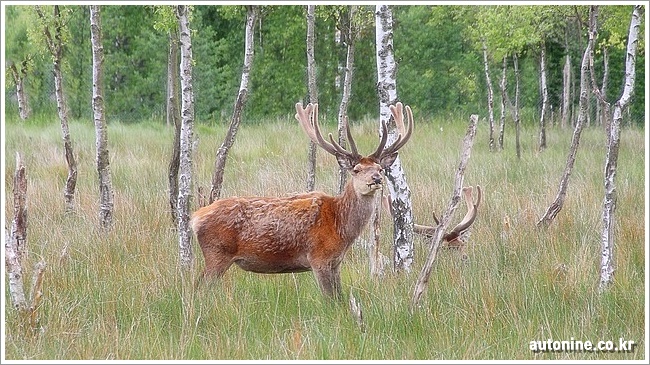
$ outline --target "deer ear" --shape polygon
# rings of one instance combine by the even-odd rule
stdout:
[[[379,163],[382,167],[382,168],[386,170],[390,168],[398,156],[398,152],[397,151],[381,157]]]

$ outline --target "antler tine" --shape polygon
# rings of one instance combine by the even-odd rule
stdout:
[[[384,153],[384,148],[387,141],[388,133],[386,124],[383,120],[381,123],[382,132],[381,135],[381,139],[379,144],[376,150],[372,154],[367,157],[371,158],[378,160],[377,161],[381,159],[381,158]]]
[[[350,151],[348,151],[344,148],[336,141],[331,133],[329,133],[329,138],[333,147],[340,153],[354,159],[360,159],[361,155],[358,152],[349,127],[347,116],[343,120],[346,129],[346,133],[348,140],[350,143]]]
[[[355,142],[350,131],[349,122],[347,115],[344,118],[345,128],[346,126],[346,132],[351,152],[354,155],[359,155]]]
[[[481,188],[477,184],[477,200],[476,204],[473,203],[472,192],[472,188],[471,186],[463,188],[463,193],[464,193],[468,211],[465,216],[459,224],[451,230],[450,234],[455,233],[460,233],[465,230],[469,228],[473,223],[477,215],[477,209],[480,203],[481,199]]]
[[[310,117],[312,114],[313,108],[313,104],[308,104],[306,108],[302,108],[302,103],[298,102],[295,106],[296,110],[295,118],[298,120],[303,130],[314,143],[318,144],[318,140],[315,135],[313,127],[310,121]]]
[[[413,129],[413,119],[412,112],[409,106],[406,106],[406,110],[407,118],[409,121],[408,129],[405,128],[404,121],[403,104],[399,101],[396,105],[392,105],[389,107],[395,121],[398,132],[398,136],[395,142],[385,149],[384,150],[387,136],[387,129],[384,122],[382,120],[382,140],[378,148],[371,156],[379,159],[383,156],[393,154],[404,145],[410,139]]]
[[[403,110],[403,105],[400,101],[394,106],[390,106],[390,109],[393,115],[396,125],[399,134],[397,140],[385,150],[386,154],[392,153],[396,151],[402,147],[410,139],[413,129],[413,117],[411,108],[407,105],[405,108],[408,121],[408,129],[405,131],[404,115]]]

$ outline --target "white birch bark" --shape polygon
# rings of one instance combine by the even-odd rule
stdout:
[[[179,86],[179,59],[178,55],[179,51],[179,38],[178,29],[170,29],[169,42],[168,63],[166,112],[167,114],[167,125],[173,127],[174,133],[172,152],[169,164],[168,171],[169,199],[172,222],[177,222],[178,179],[180,156],[180,140],[181,122],[178,102],[180,94]]]
[[[347,139],[345,125],[347,122],[347,115],[349,100],[351,93],[355,48],[356,32],[354,22],[354,17],[357,10],[356,4],[349,7],[349,22],[345,35],[347,42],[346,62],[344,72],[344,76],[341,101],[339,106],[338,119],[338,138],[339,144],[345,148]],[[339,181],[338,190],[339,194],[342,194],[347,179],[348,171],[340,167],[339,170]]]
[[[594,45],[589,54],[589,65],[592,89],[597,101],[596,106],[596,124],[603,126],[608,140],[610,135],[609,130],[610,109],[611,105],[607,101],[605,95],[605,86],[607,82],[608,75],[607,56],[607,46],[602,47],[603,53],[603,57],[605,65],[602,88],[599,88],[595,78],[594,54],[595,40]],[[594,9],[590,14],[590,19],[588,36],[590,40],[594,40],[597,39],[597,27],[598,7],[593,5]]]
[[[211,203],[220,197],[226,161],[230,149],[234,143],[241,119],[241,114],[247,99],[250,75],[254,53],[254,41],[253,32],[258,12],[258,6],[247,5],[247,17],[245,31],[245,49],[244,60],[239,91],[235,103],[230,125],[224,140],[217,152],[214,175],[213,176],[209,202]]]
[[[546,49],[545,44],[542,40],[540,52],[540,82],[542,101],[540,120],[539,145],[539,150],[541,151],[547,147],[546,142],[546,124],[548,105],[547,71],[546,68]]]
[[[194,113],[194,101],[192,75],[192,55],[191,32],[187,6],[177,6],[176,16],[178,20],[180,33],[181,57],[180,73],[182,98],[181,115],[182,120],[180,138],[179,189],[177,207],[177,218],[179,241],[180,266],[184,269],[190,269],[193,264],[193,254],[191,248],[192,232],[189,224],[190,218],[190,204],[192,180],[192,148]]]
[[[494,92],[489,71],[489,67],[487,47],[486,40],[483,38],[481,39],[482,43],[483,55],[484,69],[488,91],[487,99],[488,105],[489,136],[489,147],[490,151],[494,151]]]
[[[100,6],[94,5],[90,5],[90,12],[91,34],[93,67],[93,94],[92,99],[93,113],[96,135],[96,166],[98,174],[100,194],[99,219],[101,229],[110,229],[113,221],[114,195],[112,184],[108,146],[107,126],[105,121],[102,79],[103,65],[103,53],[101,23]]]
[[[571,67],[570,56],[568,53],[565,58],[565,63],[563,69],[563,87],[562,100],[561,123],[561,128],[565,129],[570,119],[570,101],[571,79]]]
[[[500,84],[501,98],[500,121],[499,135],[498,138],[498,146],[499,150],[503,150],[504,146],[504,134],[506,114],[506,104],[507,96],[506,92],[507,82],[507,59],[504,55],[502,62],[502,72]]]
[[[22,311],[26,310],[27,306],[24,292],[23,273],[21,262],[19,259],[17,244],[15,239],[9,234],[7,229],[5,229],[5,263],[7,272],[9,292],[11,299],[12,306],[15,310]]]
[[[380,105],[380,122],[385,122],[389,127],[387,147],[396,141],[398,135],[394,120],[391,124],[391,113],[388,107],[397,103],[396,76],[397,67],[393,52],[393,22],[391,8],[387,5],[377,5],[375,13],[376,27],[376,42],[378,81],[378,90]],[[393,262],[394,270],[398,271],[403,270],[409,272],[413,261],[414,252],[413,241],[413,221],[411,199],[411,194],[399,156],[386,172],[388,186],[392,201],[394,230],[393,231]]]
[[[632,95],[635,81],[635,66],[641,15],[643,7],[637,4],[633,11],[629,31],[625,67],[625,86],[621,96],[614,106],[613,117],[610,126],[605,166],[605,176],[604,181],[605,193],[602,218],[603,224],[601,239],[601,258],[599,291],[603,291],[613,282],[614,266],[613,260],[615,215],[616,203],[616,188],[615,183],[620,137],[620,128],[623,116],[623,111],[627,106]]]
[[[315,31],[315,5],[307,5],[307,36],[306,40],[307,66],[308,84],[309,102],[314,104],[318,103],[318,92],[316,80],[316,65],[314,53]],[[311,140],[309,141],[308,160],[307,187],[307,191],[313,191],[315,187],[317,145]]]
[[[54,5],[54,19],[52,24],[49,24],[47,18],[43,13],[40,6],[35,6],[35,10],[44,23],[43,30],[45,37],[46,44],[53,58],[53,63],[55,86],[55,94],[57,105],[58,114],[60,119],[64,146],[65,156],[68,167],[68,174],[64,190],[64,199],[66,212],[74,211],[74,196],[77,179],[77,166],[73,151],[72,146],[68,123],[68,117],[67,104],[63,90],[62,72],[61,68],[63,48],[62,39],[62,29],[64,25],[61,18],[58,5]],[[54,34],[53,36],[50,27],[53,27]]]
[[[25,167],[22,162],[20,155],[16,152],[16,164],[13,182],[13,193],[14,217],[12,221],[10,234],[5,227],[5,262],[7,269],[9,289],[13,307],[18,310],[23,311],[27,309],[24,291],[23,276],[22,259],[25,255],[26,231],[27,226],[26,199],[26,193],[27,187]]]
[[[11,73],[13,79],[16,86],[16,90],[18,103],[19,113],[20,118],[24,121],[24,120],[28,119],[31,114],[31,110],[29,106],[27,95],[24,88],[24,82],[26,78],[27,68],[27,61],[23,61],[20,71],[12,61],[9,65],[9,69]]]
[[[520,76],[518,62],[518,56],[516,53],[512,55],[513,61],[513,65],[515,76],[515,100],[513,113],[513,117],[515,128],[515,146],[517,158],[520,159],[521,157],[520,131],[520,110],[519,106],[520,94]]]

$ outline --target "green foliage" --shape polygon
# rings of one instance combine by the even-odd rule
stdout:
[[[388,273],[380,278],[370,277],[365,242],[371,238],[366,230],[342,263],[342,279],[345,295],[354,294],[362,306],[366,332],[361,331],[349,313],[348,304],[325,303],[311,273],[274,275],[251,274],[234,267],[221,280],[195,290],[193,281],[203,266],[200,250],[194,242],[195,272],[181,273],[178,263],[178,242],[168,210],[166,161],[170,158],[174,130],[151,118],[130,124],[111,122],[108,130],[115,198],[115,227],[109,234],[101,234],[97,220],[97,182],[94,164],[94,130],[91,123],[72,119],[70,126],[79,166],[76,212],[65,215],[61,193],[67,171],[60,145],[60,131],[55,118],[20,123],[15,116],[6,120],[6,156],[21,152],[27,171],[28,185],[28,253],[25,282],[29,283],[31,268],[36,260],[46,260],[44,296],[36,315],[43,330],[26,337],[10,304],[5,306],[4,358],[11,361],[68,360],[393,360],[482,360],[505,359],[530,360],[643,360],[646,342],[644,207],[639,201],[644,192],[644,131],[628,127],[622,131],[618,170],[615,251],[617,266],[614,285],[603,295],[597,294],[600,218],[603,191],[602,170],[606,144],[601,128],[585,128],[576,162],[563,209],[548,230],[538,230],[534,224],[555,195],[571,138],[570,129],[548,128],[548,149],[538,154],[534,122],[523,123],[521,161],[514,157],[513,129],[506,128],[505,151],[489,153],[486,128],[480,123],[464,183],[483,186],[484,197],[468,243],[469,262],[462,263],[457,252],[441,249],[420,307],[409,311],[413,288],[430,246],[419,237],[415,242],[415,261],[412,273]],[[242,125],[224,181],[224,195],[281,195],[302,190],[306,174],[307,138],[292,117]],[[467,119],[467,117],[426,119],[417,125],[411,140],[400,152],[414,197],[415,221],[431,224],[432,212],[440,213],[448,204]],[[638,344],[633,353],[531,353],[529,340],[570,340],[634,340]],[[201,125],[195,130],[199,141],[194,160],[196,187],[210,185],[214,154],[227,127]],[[319,152],[317,188],[330,193],[337,189],[338,167],[333,157]],[[377,142],[377,121],[364,121],[351,125],[360,151],[371,151]],[[5,224],[10,224],[13,162],[8,158],[5,168]],[[380,251],[390,258],[391,222],[383,214]],[[460,208],[454,220],[460,220],[465,211]],[[510,230],[502,223],[507,216]]]
[[[522,67],[521,106],[538,109],[540,102],[538,67],[539,48],[543,40],[548,52],[549,91],[554,109],[559,111],[564,59],[567,53],[571,55],[573,76],[579,75],[580,59],[585,47],[588,6],[502,5],[480,6],[394,5],[394,48],[397,59],[397,86],[400,99],[418,107],[426,115],[446,115],[457,112],[486,114],[486,87],[483,72],[481,36],[486,39],[493,81],[498,80],[502,58],[517,53]],[[169,5],[141,6],[106,5],[103,12],[106,92],[106,111],[108,120],[136,121],[151,118],[164,119],[168,44],[168,32],[176,27],[174,7]],[[263,5],[255,29],[255,54],[252,67],[249,100],[244,111],[244,121],[284,116],[295,102],[306,98],[306,13],[304,5]],[[220,123],[230,118],[239,85],[243,60],[246,7],[242,5],[195,5],[191,13],[194,67],[195,115],[198,123]],[[7,5],[6,58],[15,64],[27,58],[31,60],[26,86],[32,108],[36,114],[53,112],[51,65],[43,39],[42,24],[32,6]],[[64,86],[72,117],[81,117],[90,113],[91,49],[87,6],[61,5],[64,28]],[[347,27],[350,5],[317,5],[315,52],[319,101],[324,117],[337,114],[342,91],[336,83],[345,63],[346,43],[335,43],[335,31]],[[377,116],[374,5],[360,5],[353,23],[358,27],[349,114],[352,119]],[[602,47],[608,46],[610,54],[610,87],[606,95],[613,100],[618,96],[623,78],[624,53],[631,10],[631,5],[600,5],[599,46],[596,51],[597,79],[602,76]],[[635,93],[631,107],[633,120],[641,123],[645,118],[643,99],[645,92],[645,49],[640,42]],[[10,81],[5,87],[5,103],[11,113],[18,109]],[[52,6],[42,6],[48,24],[52,22]]]
[[[153,31],[156,20],[155,11],[152,7],[144,6],[107,6],[102,12],[103,40],[105,56],[104,66],[105,88],[105,97],[107,120],[117,119],[127,122],[155,116],[162,118],[165,106],[166,74],[168,43],[167,35]]]
[[[158,5],[154,7],[155,21],[153,26],[155,30],[163,32],[168,32],[177,31],[178,27],[178,23],[175,12],[175,7],[166,5]]]

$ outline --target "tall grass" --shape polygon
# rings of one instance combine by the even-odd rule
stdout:
[[[585,129],[563,209],[549,229],[537,229],[534,225],[555,196],[571,137],[571,130],[549,129],[547,151],[537,152],[535,127],[522,129],[522,159],[515,158],[512,132],[507,131],[505,151],[489,152],[486,125],[480,123],[464,184],[483,186],[484,198],[468,244],[469,262],[462,263],[456,252],[441,251],[419,309],[409,310],[414,285],[428,251],[427,241],[416,237],[414,266],[411,272],[387,273],[381,278],[370,277],[365,247],[369,234],[365,232],[343,262],[342,275],[345,294],[353,293],[363,308],[365,332],[360,330],[345,303],[333,304],[323,300],[312,274],[258,275],[232,267],[220,281],[195,289],[192,282],[204,264],[199,248],[194,243],[195,265],[191,273],[182,273],[178,265],[177,238],[168,208],[167,169],[173,136],[173,130],[152,122],[109,125],[109,145],[115,196],[115,229],[103,235],[98,224],[98,189],[94,158],[94,131],[91,123],[75,121],[70,126],[79,168],[75,213],[65,215],[62,195],[66,169],[57,121],[32,123],[6,122],[4,224],[9,225],[13,216],[11,198],[15,151],[23,156],[28,178],[28,238],[27,283],[34,263],[42,257],[47,263],[43,302],[38,310],[41,332],[27,334],[11,306],[5,305],[5,358],[14,360],[61,359],[300,359],[443,360],[454,359],[644,359],[646,342],[644,207],[644,130],[626,129],[622,134],[617,180],[618,206],[616,213],[615,283],[604,295],[597,292],[605,147],[604,133],[598,128]],[[243,124],[229,158],[222,195],[281,195],[305,189],[307,139],[294,120],[283,119],[267,123]],[[432,213],[444,211],[451,193],[466,121],[418,121],[411,141],[399,152],[412,193],[415,221],[432,224]],[[528,347],[532,340],[612,340],[617,344],[620,337],[638,343],[633,353],[532,353]],[[197,143],[194,185],[209,189],[215,154],[225,134],[225,126],[196,126]],[[318,151],[317,188],[332,193],[336,190],[338,167],[333,157]],[[375,122],[354,123],[352,130],[361,152],[370,152],[377,143]],[[391,222],[383,216],[381,253],[391,258]],[[5,289],[5,304],[11,300]],[[465,213],[459,208],[457,220]]]

